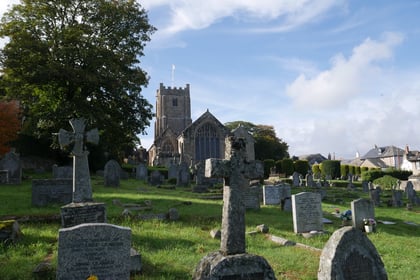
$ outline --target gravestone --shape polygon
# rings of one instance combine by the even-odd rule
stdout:
[[[147,170],[147,166],[143,163],[139,163],[136,167],[136,179],[139,180],[147,180],[148,171]]]
[[[39,207],[46,206],[50,204],[67,204],[72,202],[73,190],[72,179],[37,179],[32,181],[32,205]]]
[[[292,209],[294,229],[294,233],[305,233],[313,231],[323,231],[323,217],[321,203],[321,198],[320,194],[316,193],[308,192],[301,192],[292,196]]]
[[[0,160],[0,170],[2,170],[4,174],[2,177],[3,177],[2,181],[3,181],[7,184],[21,184],[22,172],[21,162],[20,159],[19,155],[15,153],[12,150],[4,155],[3,159]]]
[[[178,165],[173,163],[171,163],[168,168],[168,179],[176,179],[178,175]]]
[[[409,203],[413,205],[420,205],[420,200],[417,195],[416,190],[415,190],[412,182],[411,181],[407,181],[406,187],[404,192],[405,192],[407,198]]]
[[[392,189],[392,205],[395,207],[402,207],[403,205],[403,200],[402,202],[403,195],[403,191],[399,190]]]
[[[369,191],[369,182],[364,180],[363,182],[362,180],[362,191],[366,193],[370,192]]]
[[[336,279],[349,280],[369,279],[376,280],[387,280],[388,278],[384,265],[375,247],[366,235],[359,230],[349,227],[344,227],[334,232],[324,247],[321,254],[318,272],[318,279],[323,280],[338,280]]]
[[[276,185],[264,185],[263,188],[263,204],[266,205],[277,205],[281,204],[281,196],[280,192],[281,192],[280,186]]]
[[[57,166],[55,163],[52,168],[53,178],[56,179],[72,179],[73,175],[73,167],[69,166]]]
[[[114,225],[101,223],[90,223],[78,225],[70,228],[59,229],[58,246],[57,280],[87,279],[91,276],[96,276],[96,279],[129,279],[130,275],[130,259],[131,237],[131,229]]]
[[[207,177],[212,177],[224,178],[223,198],[222,227],[221,242],[220,251],[211,253],[204,257],[197,266],[193,275],[193,279],[269,279],[275,279],[274,271],[263,257],[245,253],[245,207],[243,201],[243,189],[249,186],[249,179],[258,178],[262,177],[264,173],[263,163],[256,161],[250,161],[247,159],[246,140],[243,138],[238,138],[231,136],[226,139],[226,153],[225,160],[211,159],[206,159],[206,169],[205,173]]]
[[[305,180],[306,178],[305,182],[306,180],[306,187],[313,187],[314,185],[314,181],[313,174],[310,172],[309,171],[306,175]]]
[[[86,150],[85,143],[86,142],[97,144],[99,140],[99,134],[97,129],[93,129],[85,132],[85,129],[87,121],[82,118],[77,119],[71,119],[70,122],[74,132],[69,132],[63,129],[59,129],[58,137],[59,143],[62,149],[72,144],[73,144],[71,154],[73,157],[73,185],[72,202],[61,207],[61,221],[64,228],[73,226],[79,223],[88,222],[104,223],[106,220],[105,203],[93,202],[88,160],[88,156],[89,152]]]
[[[301,183],[300,175],[299,173],[295,171],[292,175],[293,185],[295,187],[299,187]]]
[[[109,160],[105,165],[104,170],[104,185],[107,187],[118,187],[120,186],[121,168],[117,161],[113,160]]]
[[[352,225],[353,227],[361,230],[364,231],[364,224],[363,219],[368,218],[366,219],[370,218],[374,219],[375,218],[374,207],[373,203],[371,201],[361,198],[360,199],[354,200],[351,203],[352,221]]]
[[[177,178],[177,186],[188,186],[190,183],[190,173],[188,165],[185,163],[181,163],[178,171]]]
[[[370,189],[370,196],[371,200],[374,204],[375,206],[379,206],[381,202],[380,198],[381,192],[381,188],[379,187],[377,187],[373,189]]]
[[[260,186],[249,186],[251,187],[244,188],[243,198],[244,204],[246,209],[252,209],[256,210],[260,209],[260,196],[261,190]]]
[[[161,173],[157,170],[155,170],[151,173],[150,178],[150,184],[153,186],[161,185],[163,182],[163,177]]]

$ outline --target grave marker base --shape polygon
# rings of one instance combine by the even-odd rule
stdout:
[[[82,203],[72,203],[65,205],[61,207],[61,217],[62,227],[65,228],[85,223],[106,223],[106,209],[104,203],[94,202],[86,202]]]

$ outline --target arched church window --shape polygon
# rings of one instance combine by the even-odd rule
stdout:
[[[196,133],[195,138],[195,156],[196,160],[204,160],[208,158],[220,158],[220,140],[217,132],[217,128],[212,124],[206,123],[199,128]]]

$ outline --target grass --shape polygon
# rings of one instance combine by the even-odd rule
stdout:
[[[178,188],[174,190],[149,186],[133,179],[122,181],[120,188],[105,188],[100,177],[92,177],[94,201],[106,202],[109,223],[130,227],[132,231],[132,246],[141,253],[143,266],[141,275],[134,276],[133,279],[190,279],[194,268],[205,255],[219,249],[220,241],[211,238],[209,233],[211,229],[220,228],[222,211],[222,200],[203,199],[203,194],[192,193],[189,188]],[[60,205],[39,208],[31,206],[31,180],[25,180],[20,186],[0,185],[0,221],[13,217],[18,219],[24,236],[18,243],[0,246],[0,279],[34,279],[33,270],[37,265],[46,259],[50,260],[52,269],[43,279],[55,279],[55,269],[57,261],[57,240],[58,236]],[[403,223],[409,221],[420,224],[420,209],[417,205],[411,212],[403,208],[384,207],[374,208],[377,220],[395,221],[396,225],[387,225],[379,224],[376,233],[368,235],[381,256],[390,279],[418,279],[418,264],[420,256],[420,249],[418,242],[420,235],[420,227]],[[278,206],[262,206],[260,210],[248,210],[246,216],[246,231],[253,231],[257,225],[264,223],[269,226],[271,234],[313,247],[322,249],[333,231],[340,227],[341,221],[331,214],[338,207],[342,212],[350,208],[350,202],[360,197],[367,197],[367,193],[351,192],[338,188],[329,188],[327,197],[322,206],[325,218],[332,220],[334,224],[325,224],[324,229],[329,233],[314,238],[306,239],[293,233],[292,213],[282,212]],[[320,252],[298,247],[287,247],[276,244],[262,234],[246,236],[247,252],[263,256],[270,263],[278,279],[317,279]],[[113,203],[116,199],[123,203],[143,203],[147,200],[152,202],[153,210],[133,212],[133,215],[144,213],[166,213],[168,209],[174,207],[178,209],[180,216],[179,221],[140,220],[134,217],[121,217],[123,208]],[[293,188],[292,192],[297,193],[306,189]],[[391,195],[385,191],[384,196]]]

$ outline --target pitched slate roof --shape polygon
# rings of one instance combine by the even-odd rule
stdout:
[[[375,144],[375,147],[367,152],[364,156],[360,157],[361,160],[370,159],[382,158],[395,156],[398,155],[403,156],[404,152],[404,150],[400,148],[393,146],[377,147]]]

